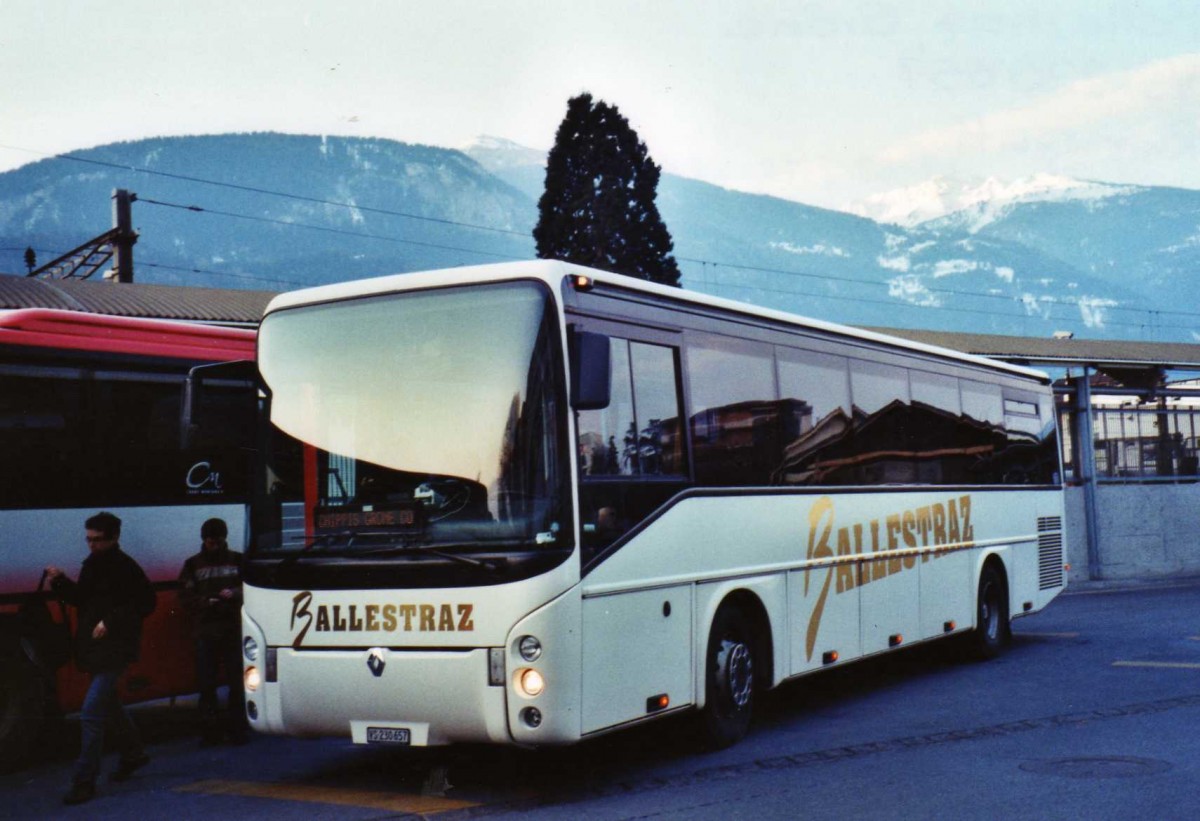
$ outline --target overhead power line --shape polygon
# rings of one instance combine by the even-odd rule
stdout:
[[[298,288],[307,287],[312,284],[299,281],[275,277],[257,275],[227,271],[217,271],[194,267],[178,266],[149,262],[139,259],[138,266],[159,269],[224,277],[294,286]]]
[[[526,232],[433,217],[280,191],[263,187],[239,184],[65,154],[54,154],[0,144],[0,148],[182,181],[354,210],[527,238]],[[177,209],[356,237],[506,259],[525,259],[518,256],[363,232],[351,231],[312,224],[139,198],[140,202]],[[997,312],[947,306],[922,306],[900,300],[891,301],[831,294],[814,294],[782,289],[732,283],[716,283],[717,287],[748,289],[799,296],[816,297],[916,309],[935,307],[939,310],[1007,317],[1036,318],[1026,313]],[[805,278],[858,286],[877,286],[887,283],[857,278],[727,262],[677,255],[678,260],[702,265]],[[1194,312],[1120,305],[1102,305],[1099,310],[1141,313],[1151,318],[1166,315],[1200,318],[1200,313]],[[930,293],[1000,300],[1021,304],[1025,303],[1023,297],[928,286],[922,286]],[[1124,322],[1109,318],[1104,324],[1140,328],[1191,330],[1194,326],[1143,322]],[[1038,304],[1080,308],[1080,303],[1038,300]],[[240,275],[246,278],[288,283],[292,281]],[[236,276],[226,272],[206,272],[222,276]],[[202,273],[201,269],[180,269]]]
[[[715,267],[725,267],[761,273],[776,274],[856,285],[876,286],[888,284],[866,279],[751,265],[677,256],[679,260]],[[1021,303],[1026,301],[1023,297],[1003,294],[969,291],[933,286],[921,285],[925,291],[932,293],[1000,300]],[[1098,309],[1142,313],[1150,315],[1163,315],[1167,314],[1200,318],[1200,312],[1172,310],[1133,306],[1115,305],[1097,305]],[[1055,299],[1051,301],[1038,299],[1038,304],[1051,304],[1075,307],[1081,303]],[[1158,326],[1162,327],[1192,327],[1190,326]],[[935,306],[941,309],[949,309],[942,306]]]
[[[138,267],[144,267],[241,279],[265,282],[270,282],[298,287],[306,287],[312,283],[276,277],[258,275],[241,272],[221,271],[195,267],[180,266],[149,262],[139,258]],[[59,249],[35,248],[36,253],[49,255],[60,256],[66,252]],[[0,252],[7,251],[22,251],[25,249],[10,247],[0,247]]]
[[[330,206],[463,228],[524,237],[529,237],[528,232],[464,222],[341,201],[331,200],[261,187],[228,182],[94,159],[68,154],[51,154],[24,148],[0,144],[0,148],[24,152],[52,159],[59,159],[194,183]]]
[[[519,260],[526,258],[501,253],[419,241],[366,232],[352,231],[296,221],[252,215],[162,201],[139,196],[138,202],[163,207],[188,211],[194,213],[203,213],[257,222],[348,236],[358,238],[364,238],[409,245],[474,254],[505,259]]]
[[[1019,313],[942,305],[936,306],[919,305],[899,300],[887,300],[828,293],[817,293],[749,284],[716,281],[708,284],[715,288],[762,292],[819,299],[829,299],[864,304],[873,304],[893,308],[903,308],[913,310],[936,310],[946,312],[973,314],[999,318],[1049,321],[1079,321],[1079,316],[1042,316],[1037,314]],[[1107,319],[1102,323],[1107,326],[1129,327],[1143,329],[1164,329],[1193,330],[1196,326],[1172,324],[1151,324]],[[1050,306],[1068,309],[1077,307],[1075,303],[1055,302]],[[859,284],[872,284],[861,280]]]
[[[525,257],[406,239],[366,232],[352,231],[290,220],[241,214],[193,205],[186,205],[139,197],[139,201],[158,206],[247,220],[350,236],[481,255],[504,259],[521,260]],[[862,286],[880,286],[886,284],[865,279],[776,268],[715,261],[701,258],[678,256],[679,260],[714,267],[724,267],[761,273],[768,273]],[[999,300],[1009,303],[1024,304],[1025,300],[1018,296],[967,291],[940,287],[924,287],[931,293]],[[760,290],[814,297],[819,296],[891,306],[901,304],[908,308],[935,307],[916,305],[902,301],[871,300],[866,298],[811,294],[786,290],[757,287]],[[1176,311],[1157,312],[1150,309],[1119,306],[1101,306],[1107,310],[1119,310],[1200,317],[1200,313]],[[1028,317],[1030,315],[943,306],[938,309],[987,315]],[[1070,308],[1078,308],[1078,303],[1055,301],[1048,303],[1039,300],[1039,304],[1061,305]],[[1142,328],[1145,323],[1119,322],[1114,319],[1108,323]],[[1157,324],[1162,328],[1189,328],[1185,326]]]

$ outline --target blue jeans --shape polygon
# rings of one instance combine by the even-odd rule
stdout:
[[[128,712],[120,702],[117,693],[117,683],[125,668],[110,671],[98,672],[93,674],[86,694],[81,713],[81,753],[76,765],[74,781],[94,782],[98,776],[103,755],[106,726],[110,724],[115,732],[116,745],[123,761],[142,756],[144,750],[139,734]]]

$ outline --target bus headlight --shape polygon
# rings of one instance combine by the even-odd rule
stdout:
[[[261,677],[257,668],[253,666],[246,668],[244,675],[244,684],[246,691],[251,692],[257,691],[261,683]]]
[[[521,658],[527,662],[534,662],[542,655],[542,646],[539,640],[535,636],[527,635],[521,638],[518,643],[518,650]]]
[[[545,688],[545,682],[543,677],[540,672],[531,668],[523,668],[517,671],[516,678],[516,690],[523,696],[532,698],[541,694]]]
[[[243,642],[243,654],[247,660],[253,662],[257,660],[258,652],[258,645],[256,640],[252,637],[246,636]]]

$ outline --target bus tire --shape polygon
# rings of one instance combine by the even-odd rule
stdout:
[[[29,762],[44,722],[45,692],[45,682],[41,674],[19,652],[0,656],[0,771],[9,771]]]
[[[706,656],[706,698],[699,722],[702,743],[711,748],[719,749],[731,746],[746,735],[752,718],[755,692],[755,649],[749,622],[740,609],[730,606],[723,606],[718,610],[711,627]]]
[[[970,652],[976,659],[985,660],[996,658],[1006,650],[1011,640],[1011,628],[1009,612],[1007,587],[1003,572],[992,562],[985,564],[980,575],[977,598],[976,625],[970,636]]]

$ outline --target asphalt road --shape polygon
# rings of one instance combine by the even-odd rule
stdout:
[[[69,723],[57,748],[23,771],[0,776],[0,818],[287,819],[472,818],[575,819],[995,819],[1200,819],[1200,583],[1132,590],[1078,591],[1061,597],[1043,613],[1016,622],[1013,648],[1003,658],[984,663],[967,662],[939,643],[823,673],[785,686],[768,697],[749,738],[729,750],[705,754],[694,749],[682,722],[668,721],[563,750],[529,751],[495,748],[404,750],[355,747],[341,741],[256,737],[243,747],[199,748],[191,735],[192,707],[156,705],[136,712],[151,741],[152,762],[125,784],[100,782],[98,798],[78,808],[60,806],[74,752]]]

